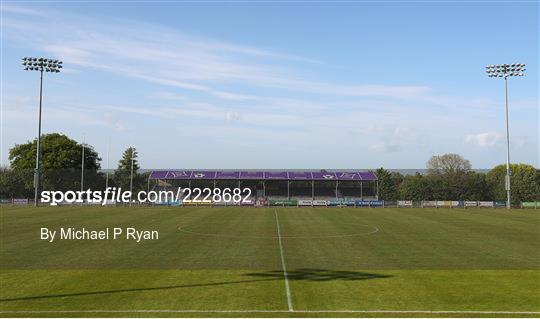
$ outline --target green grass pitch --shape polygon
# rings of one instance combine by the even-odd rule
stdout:
[[[128,207],[17,207],[1,207],[0,316],[92,317],[96,316],[267,317],[421,317],[430,316],[453,317],[538,317],[540,313],[540,214],[534,210],[474,209],[308,208]],[[132,240],[76,241],[57,241],[50,243],[39,239],[40,227],[84,227],[88,229],[103,229],[107,227],[133,227],[143,230],[159,230],[159,238],[138,243]]]

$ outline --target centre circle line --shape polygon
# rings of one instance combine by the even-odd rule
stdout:
[[[356,237],[369,235],[374,234],[380,231],[378,227],[370,225],[362,225],[357,226],[367,227],[371,229],[369,232],[348,234],[334,235],[308,236],[266,236],[244,235],[234,235],[220,234],[204,233],[193,231],[185,228],[190,226],[181,227],[183,226],[178,226],[177,230],[184,233],[195,235],[213,237],[238,238],[270,238],[275,239],[279,237],[283,238],[298,239],[316,239],[333,238],[337,238]]]

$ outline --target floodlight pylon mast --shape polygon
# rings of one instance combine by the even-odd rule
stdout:
[[[509,127],[508,87],[508,77],[515,76],[524,76],[525,64],[516,63],[512,64],[488,65],[486,67],[486,71],[489,77],[504,77],[505,81],[505,109],[506,131],[506,147],[507,145],[506,164],[505,188],[507,195],[506,205],[507,209],[511,209],[511,198],[510,175],[510,150]]]
[[[507,149],[506,168],[505,183],[505,187],[507,194],[507,204],[506,202],[507,209],[511,209],[511,203],[510,170],[510,152],[509,129],[509,119],[508,96],[508,78],[509,77],[505,76],[505,107],[506,129],[506,143]]]
[[[83,135],[82,145],[82,149],[81,164],[81,173],[80,186],[81,194],[84,190],[84,178],[85,160],[85,139]],[[83,203],[80,204],[83,205]]]
[[[29,71],[40,71],[40,96],[39,101],[38,124],[38,131],[36,155],[36,162],[34,174],[34,186],[35,190],[34,195],[34,205],[38,206],[39,201],[40,167],[40,150],[41,130],[42,100],[43,78],[43,72],[59,73],[63,62],[55,59],[25,57],[21,59],[23,60],[22,65],[24,66],[24,70]]]
[[[36,162],[34,174],[34,186],[35,190],[34,195],[34,206],[38,206],[39,189],[40,179],[40,150],[41,128],[42,106],[42,98],[43,76],[43,70],[40,70],[40,90],[39,99],[38,132],[37,142],[36,155]]]

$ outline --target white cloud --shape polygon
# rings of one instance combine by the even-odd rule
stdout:
[[[381,126],[375,126],[366,131],[367,136],[372,136],[375,138],[380,140],[371,144],[369,147],[372,151],[386,153],[392,153],[404,148],[416,139],[416,131],[414,128],[402,126],[397,126],[393,127],[392,125]]]
[[[317,69],[319,61],[262,48],[188,35],[178,30],[148,24],[142,21],[92,19],[61,12],[27,10],[23,7],[11,8],[4,14],[2,42],[9,48],[22,49],[64,59],[65,71],[71,68],[72,72],[47,84],[45,117],[48,129],[60,130],[67,124],[73,124],[75,134],[89,125],[102,127],[99,132],[111,130],[130,132],[120,135],[138,139],[163,132],[172,136],[202,136],[218,140],[224,149],[241,151],[262,141],[290,149],[291,161],[310,160],[324,164],[324,156],[310,156],[323,145],[348,145],[335,150],[345,150],[360,163],[380,160],[386,163],[427,159],[433,147],[440,147],[441,153],[461,143],[462,136],[466,143],[486,147],[494,147],[502,139],[496,131],[466,135],[473,126],[482,131],[497,130],[492,119],[500,114],[490,110],[501,105],[499,100],[452,93],[445,96],[433,91],[429,86],[409,84],[391,85],[355,83],[352,68],[343,74],[343,80],[330,81],[324,79],[325,69]],[[34,114],[37,101],[16,91],[25,84],[14,79],[3,101],[6,123],[28,123],[28,110]],[[531,121],[529,116],[521,133],[525,139],[515,141],[515,147],[537,145],[535,136],[526,139]],[[518,108],[537,109],[539,101],[532,99],[519,104],[517,100],[512,104]],[[343,161],[347,157],[328,151],[328,164]],[[114,94],[101,89],[105,83],[119,84]],[[91,91],[97,93],[89,99],[82,99],[77,93]],[[81,81],[101,81],[97,85],[80,88]],[[7,145],[18,141],[7,132]],[[67,81],[73,90],[67,90],[64,83],[55,87],[58,81]],[[61,89],[63,97],[48,88]],[[366,145],[374,156],[365,156]],[[135,89],[124,98],[127,88]],[[268,162],[277,158],[267,155]]]
[[[370,145],[369,147],[372,151],[388,153],[395,152],[399,149],[399,145],[393,142],[378,142]]]
[[[527,146],[529,138],[525,136],[513,136],[515,137],[511,137],[511,142],[513,147],[514,146],[518,148],[523,148]]]
[[[481,133],[476,134],[472,134],[466,135],[464,139],[465,143],[469,144],[476,145],[483,148],[490,148],[496,146],[499,141],[501,137],[499,133],[494,131],[493,131]]]
[[[226,120],[231,122],[233,121],[237,121],[241,119],[241,114],[236,112],[232,112],[230,111],[226,113]]]
[[[193,36],[171,29],[138,21],[121,20],[101,21],[90,20],[84,17],[58,12],[54,12],[47,16],[34,19],[22,18],[16,14],[6,15],[3,24],[5,38],[11,41],[24,41],[24,45],[41,49],[51,55],[64,60],[66,67],[90,68],[176,88],[200,92],[225,100],[240,101],[252,100],[257,97],[241,92],[234,92],[226,88],[232,85],[258,89],[278,89],[293,92],[307,92],[313,94],[352,97],[362,97],[375,96],[401,98],[421,97],[427,94],[430,89],[424,86],[407,85],[343,84],[327,83],[313,76],[307,76],[298,71],[298,64],[316,62],[309,58],[299,57],[239,44],[222,42],[207,38]],[[18,7],[17,11],[24,11],[25,7]]]
[[[8,13],[20,15],[33,16],[47,16],[46,14],[40,11],[31,9],[29,8],[15,5],[11,5],[5,4],[3,3],[1,7],[3,12],[4,13]]]
[[[403,139],[408,138],[415,137],[416,135],[416,131],[414,128],[410,127],[396,126],[393,133],[395,139],[396,138]]]
[[[220,91],[217,91],[213,92],[214,97],[215,96],[226,100],[241,101],[252,100],[257,99],[256,97],[248,95],[233,93]]]

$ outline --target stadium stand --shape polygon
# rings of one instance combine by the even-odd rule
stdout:
[[[253,201],[261,198],[272,199],[293,199],[297,200],[307,199],[311,200],[338,199],[361,200],[378,198],[378,187],[376,175],[372,172],[323,170],[317,171],[283,171],[277,170],[269,171],[247,170],[160,170],[150,173],[149,182],[154,179],[154,189],[167,189],[180,187],[185,188],[236,188],[251,188]]]

